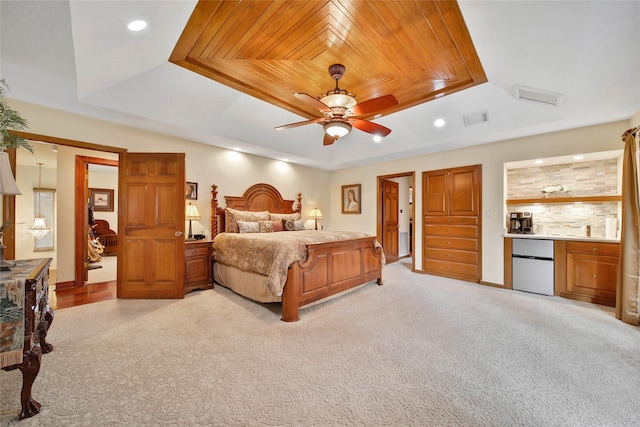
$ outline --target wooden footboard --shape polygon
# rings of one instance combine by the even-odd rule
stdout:
[[[308,257],[306,261],[296,263],[289,269],[282,300],[282,321],[291,322],[299,320],[298,312],[300,307],[365,283],[376,280],[378,285],[382,285],[382,249],[376,242],[376,238],[373,236],[364,238],[308,245]]]

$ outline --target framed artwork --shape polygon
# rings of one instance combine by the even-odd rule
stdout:
[[[90,200],[93,206],[94,211],[114,212],[114,189],[107,189],[89,188],[89,194]]]
[[[361,214],[361,184],[354,184],[352,185],[343,185],[341,195],[342,193],[342,214]]]
[[[186,199],[189,200],[197,200],[198,186],[198,184],[193,182],[186,182]]]

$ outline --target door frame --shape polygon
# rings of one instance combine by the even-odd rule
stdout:
[[[383,181],[393,178],[406,177],[410,177],[410,186],[414,189],[413,196],[413,202],[411,205],[411,217],[413,220],[413,229],[414,231],[411,237],[411,244],[414,252],[411,254],[412,262],[412,271],[415,271],[415,256],[413,255],[415,252],[415,232],[416,228],[415,207],[416,196],[415,187],[415,171],[410,172],[402,172],[393,174],[377,176],[376,204],[377,208],[376,219],[376,235],[379,242],[384,245],[383,238],[383,206],[384,200],[382,195],[383,185]]]
[[[68,139],[20,131],[13,131],[11,132],[27,140],[55,145],[105,152],[116,153],[121,157],[121,153],[127,152],[127,149]],[[80,287],[84,285],[84,277],[82,270],[83,262],[81,258],[79,264],[76,258],[75,265],[74,283],[65,282],[59,289],[73,287]],[[12,200],[4,199],[4,221],[12,220],[15,221],[15,196]],[[9,241],[11,248],[8,252],[15,254],[15,237]],[[76,240],[74,252],[77,256],[78,250],[77,222],[76,225]],[[80,270],[82,279],[78,283],[78,263],[81,267]],[[78,208],[76,203],[76,213]],[[86,252],[86,242],[84,249]],[[16,167],[16,174],[18,172]],[[76,193],[76,200],[78,196]],[[58,290],[58,283],[56,287]]]
[[[75,240],[74,287],[78,288],[84,286],[87,280],[88,265],[87,260],[88,230],[88,196],[87,192],[88,174],[88,168],[89,164],[112,166],[118,167],[121,155],[118,160],[104,159],[102,158],[76,155],[75,166]]]

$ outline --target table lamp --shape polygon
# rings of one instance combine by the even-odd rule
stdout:
[[[4,152],[0,152],[0,194],[5,195],[22,195],[18,188],[11,169],[8,153]],[[3,230],[5,225],[3,223],[3,227],[0,227],[0,271],[8,271],[14,265],[6,261],[4,257],[4,250],[6,247],[2,244]]]
[[[324,218],[322,212],[317,208],[315,208],[310,212],[309,217],[315,219],[315,230],[318,230],[318,219]]]
[[[186,206],[185,215],[185,219],[189,221],[189,227],[188,238],[189,240],[193,240],[192,226],[192,220],[197,220],[201,218],[201,217],[198,210],[196,206],[190,203]]]

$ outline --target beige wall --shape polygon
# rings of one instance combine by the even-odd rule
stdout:
[[[483,268],[482,281],[503,285],[503,235],[505,206],[504,201],[504,163],[513,161],[573,154],[613,150],[622,148],[620,136],[629,127],[629,120],[613,123],[476,146],[423,156],[382,163],[370,166],[347,169],[331,173],[331,209],[329,213],[331,220],[331,229],[349,229],[371,233],[376,233],[376,176],[416,171],[416,184],[414,188],[415,247],[414,252],[416,270],[422,268],[421,233],[422,197],[422,172],[432,170],[476,164],[482,164],[482,236]],[[341,215],[340,210],[340,185],[362,183],[361,203],[363,215]]]
[[[218,198],[224,206],[224,195],[240,195],[250,186],[259,182],[268,183],[278,188],[284,198],[295,199],[298,192],[303,192],[303,216],[316,206],[329,206],[329,189],[326,184],[329,180],[329,172],[210,146],[179,138],[119,125],[22,102],[12,100],[10,105],[29,121],[29,132],[44,135],[124,148],[132,152],[186,152],[186,180],[199,183],[198,199],[191,202],[197,205],[203,219],[193,223],[194,232],[199,233],[204,228],[206,234],[210,237],[210,212],[211,184],[218,184]],[[75,153],[79,152],[88,156],[112,158],[111,155],[59,146],[58,157],[58,191],[56,196],[58,205],[58,281],[73,281],[74,262],[73,258],[74,226],[74,199],[73,190]],[[65,151],[72,151],[74,155],[67,155]]]
[[[277,187],[285,198],[294,198],[298,191],[303,192],[303,212],[308,213],[315,206],[320,207],[326,217],[318,222],[330,230],[353,230],[376,234],[376,176],[416,171],[413,208],[416,268],[421,270],[421,229],[420,225],[422,193],[421,174],[424,171],[482,163],[483,207],[483,281],[498,284],[503,284],[503,260],[502,256],[504,217],[504,162],[618,149],[622,148],[620,135],[633,124],[640,123],[640,112],[630,120],[471,147],[333,172],[328,172],[218,148],[182,139],[106,122],[12,100],[12,106],[30,121],[29,132],[111,146],[122,147],[139,152],[186,152],[186,180],[199,183],[199,197],[195,202],[203,218],[210,218],[210,184],[218,184],[219,200],[225,195],[240,195],[247,187],[258,182],[267,182]],[[362,215],[341,215],[341,185],[362,183]],[[57,194],[59,210],[58,221],[73,221],[73,205],[60,189]],[[58,276],[60,281],[73,280],[73,264],[59,261]],[[201,221],[193,227],[198,233],[203,227],[209,235],[208,221]],[[71,179],[58,173],[59,187]],[[62,239],[58,244],[59,253],[72,253],[67,248],[62,252]],[[72,232],[64,237],[72,242],[73,227],[68,227]],[[59,224],[59,231],[68,226]]]

